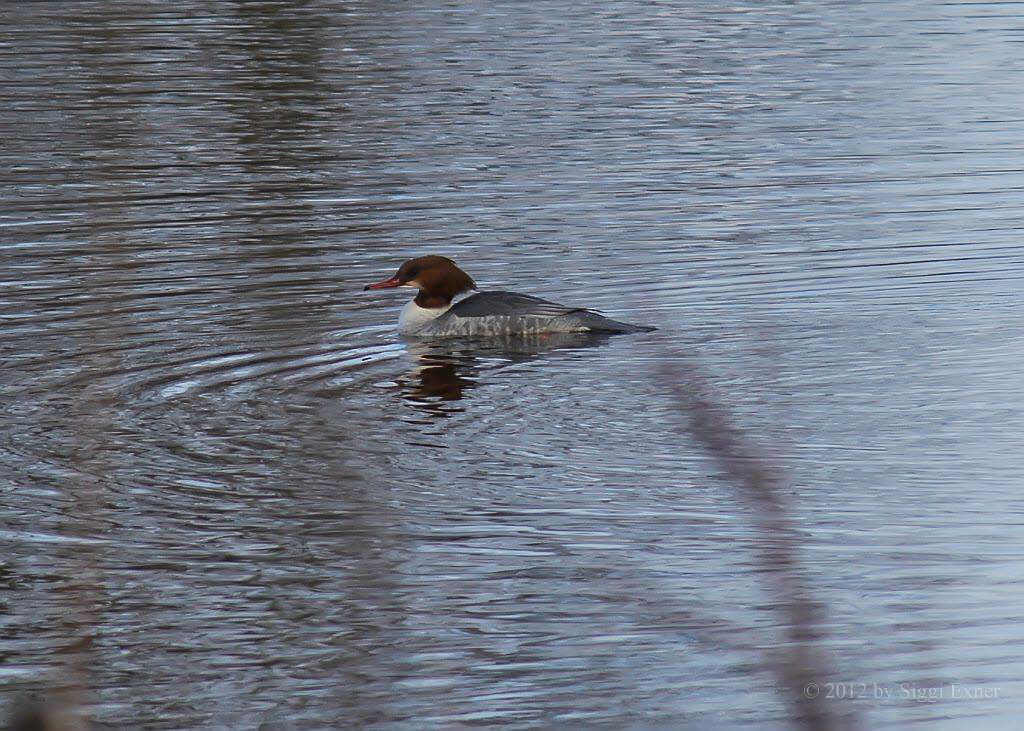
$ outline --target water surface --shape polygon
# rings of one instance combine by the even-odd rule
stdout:
[[[771,651],[785,642],[756,554],[763,541],[735,488],[685,430],[661,373],[678,351],[692,354],[738,422],[782,466],[835,677],[855,694],[828,703],[868,727],[1008,728],[1024,708],[1020,475],[1024,466],[1023,249],[1024,115],[1021,5],[989,3],[545,3],[198,3],[8,3],[0,52],[0,257],[0,541],[0,688],[9,702],[77,675],[91,718],[113,728],[533,727],[785,727],[788,709],[774,689]],[[399,339],[394,324],[405,293],[361,292],[412,255],[451,255],[482,284],[600,308],[616,318],[659,325],[655,334],[415,344]]]

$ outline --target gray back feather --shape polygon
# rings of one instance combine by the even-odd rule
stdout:
[[[533,296],[503,291],[489,291],[475,294],[458,302],[442,315],[415,332],[417,336],[429,337],[435,335],[447,337],[470,336],[498,336],[583,331],[620,333],[645,331],[653,328],[620,322],[583,308],[569,307]],[[476,318],[487,318],[484,322]]]
[[[446,314],[459,317],[511,316],[549,318],[562,316],[572,313],[585,312],[584,308],[573,308],[532,296],[518,293],[502,291],[488,291],[475,294],[456,303]]]

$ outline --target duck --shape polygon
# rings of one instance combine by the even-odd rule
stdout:
[[[473,279],[451,259],[441,255],[428,255],[406,260],[391,277],[365,286],[364,291],[409,287],[419,291],[400,313],[398,331],[404,336],[439,338],[462,337],[484,337],[573,332],[618,333],[636,333],[656,330],[653,326],[631,324],[609,318],[591,309],[564,305],[530,295],[505,291],[479,291]]]

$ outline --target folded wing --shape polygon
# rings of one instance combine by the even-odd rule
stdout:
[[[573,313],[589,312],[582,308],[573,308],[532,296],[518,293],[502,291],[488,291],[475,294],[456,303],[446,314],[462,317],[515,316],[538,318],[548,318],[564,316]]]
[[[475,294],[456,303],[445,313],[415,333],[421,336],[498,335],[562,332],[604,332],[615,333],[636,332],[654,329],[616,321],[584,308],[570,307],[529,295],[502,291],[489,291]]]

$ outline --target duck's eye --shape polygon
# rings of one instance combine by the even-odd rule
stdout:
[[[419,271],[413,268],[406,272],[406,276],[407,280],[412,280],[418,275]]]

